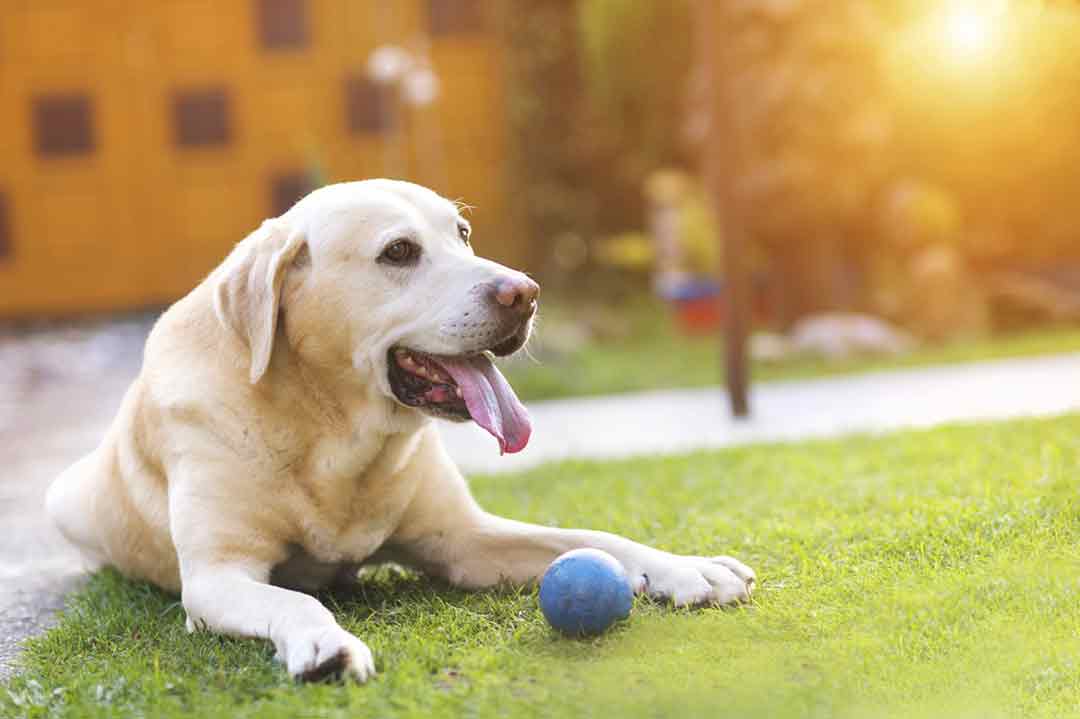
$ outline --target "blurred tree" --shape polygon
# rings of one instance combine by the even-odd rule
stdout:
[[[579,0],[578,23],[582,53],[584,86],[587,92],[583,120],[589,146],[593,181],[603,199],[597,202],[597,223],[600,232],[617,232],[644,226],[646,220],[643,193],[648,176],[658,168],[683,164],[685,149],[681,130],[692,58],[692,0]]]
[[[548,265],[561,239],[569,234],[589,235],[594,205],[590,182],[588,144],[582,133],[583,95],[577,27],[577,4],[575,0],[530,0],[527,10],[516,3],[494,2],[493,7],[502,34],[507,60],[507,114],[510,127],[511,184],[518,190],[510,196],[519,226],[529,233],[532,256],[525,269],[542,272]]]
[[[979,53],[963,64],[938,57],[927,63],[928,43],[942,41],[933,32],[933,23],[939,21],[932,3],[909,1],[905,35],[893,50],[888,75],[896,101],[898,170],[906,175],[917,175],[948,189],[956,197],[970,229],[957,235],[965,255],[985,267],[1059,263],[1065,258],[1080,260],[1076,191],[1080,184],[1080,126],[1074,120],[1080,113],[1080,88],[1074,80],[1080,73],[1080,4],[1072,1],[1021,0],[1008,4],[987,31],[993,33]]]
[[[643,191],[647,175],[658,167],[679,163],[686,80],[690,70],[690,0],[537,0],[524,6],[492,0],[507,56],[508,115],[511,128],[511,182],[520,190],[514,197],[519,225],[529,232],[533,256],[528,269],[549,272],[549,281],[557,281],[567,268],[562,260],[568,248],[584,247],[595,237],[642,230],[646,223]],[[595,281],[607,271],[597,264]]]
[[[924,181],[905,180],[893,183],[884,194],[880,216],[879,242],[870,260],[874,311],[896,321],[900,321],[921,338],[936,341],[983,335],[989,328],[989,307],[986,291],[972,271],[970,259],[964,255],[959,238],[963,236],[958,208],[953,195]]]
[[[960,259],[976,268],[1080,260],[1080,211],[1073,199],[1080,182],[1080,97],[1080,3],[1073,0],[1023,0],[956,3],[937,0],[729,0],[712,2],[717,30],[708,64],[691,58],[697,0],[537,0],[527,6],[490,0],[502,17],[506,47],[515,195],[536,256],[529,269],[541,269],[558,253],[581,258],[582,239],[645,227],[642,187],[650,172],[664,166],[690,165],[706,154],[685,141],[706,138],[704,101],[694,93],[707,66],[715,78],[716,105],[723,113],[724,162],[741,231],[767,259],[775,284],[784,295],[781,314],[785,324],[816,310],[866,307],[874,289],[866,285],[871,257],[894,250],[884,229],[894,191],[908,180],[936,189],[949,203],[927,208],[931,220],[952,227],[934,242],[954,245]],[[976,22],[949,41],[949,8],[969,5]]]
[[[720,4],[714,11],[719,27],[711,68],[698,68],[698,72],[713,71],[727,149],[724,156],[734,177],[731,195],[745,232],[766,248],[783,294],[782,319],[786,325],[806,313],[856,304],[860,292],[852,270],[868,250],[863,234],[872,200],[890,173],[889,146],[893,126],[880,82],[879,57],[884,20],[876,4],[853,0],[737,0]]]

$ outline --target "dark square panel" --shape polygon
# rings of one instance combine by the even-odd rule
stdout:
[[[227,91],[219,88],[176,92],[173,101],[174,142],[180,147],[193,147],[223,145],[229,143],[231,136],[229,98]]]
[[[256,0],[256,9],[259,37],[262,47],[266,49],[298,49],[307,47],[310,43],[308,17],[308,0]]]
[[[277,175],[272,178],[271,185],[271,216],[279,216],[287,211],[297,201],[316,188],[309,172],[295,171]]]
[[[373,81],[362,75],[355,75],[346,79],[346,121],[348,130],[354,134],[379,132],[389,129],[393,121],[391,115],[393,108],[389,92]]]
[[[477,33],[484,31],[484,22],[482,0],[427,0],[429,30],[433,37]]]
[[[13,242],[11,226],[11,221],[7,195],[0,190],[0,263],[11,259],[13,252]]]
[[[90,153],[94,148],[93,103],[89,95],[81,93],[69,94],[43,95],[35,97],[32,102],[33,126],[35,149],[38,154],[45,156],[58,156]]]

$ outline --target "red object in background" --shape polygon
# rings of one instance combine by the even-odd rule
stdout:
[[[713,334],[722,326],[724,314],[723,301],[719,296],[713,296],[687,300],[677,300],[675,303],[681,328],[689,334]]]
[[[706,334],[716,332],[721,326],[724,319],[724,304],[722,294],[722,286],[708,279],[696,279],[680,285],[668,294],[668,298],[674,306],[681,329],[689,334]]]
[[[680,329],[688,334],[703,335],[719,331],[725,323],[728,311],[723,284],[706,278],[698,278],[681,283],[672,288],[668,288],[662,295],[672,304]],[[770,324],[775,320],[775,310],[770,299],[769,286],[765,277],[754,277],[750,290],[750,309],[752,322]]]

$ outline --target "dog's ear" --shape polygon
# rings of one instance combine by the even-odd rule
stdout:
[[[292,231],[286,221],[279,219],[270,219],[239,243],[220,268],[214,282],[214,308],[217,318],[224,326],[237,334],[248,346],[250,354],[250,380],[253,385],[264,375],[270,362],[277,323],[281,292],[287,268],[306,243],[302,233]]]

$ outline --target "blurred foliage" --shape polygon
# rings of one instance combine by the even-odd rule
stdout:
[[[734,2],[715,5],[721,28],[713,55],[724,138],[733,143],[737,194],[752,231],[791,242],[804,241],[800,230],[810,225],[843,225],[861,212],[890,169],[884,151],[891,136],[891,122],[876,77],[882,22],[874,4],[853,0],[814,0],[777,2]]]
[[[590,236],[638,230],[647,224],[642,192],[648,176],[660,167],[693,165],[686,129],[694,124],[691,94],[695,63],[696,4],[688,0],[543,0],[526,13],[505,14],[516,173],[522,184],[523,217],[540,251],[538,267],[557,236],[570,232]],[[882,149],[892,130],[876,84],[879,19],[874,8],[853,0],[793,2],[744,0],[715,6],[723,21],[715,58],[725,108],[731,115],[725,129],[740,150],[734,167],[751,234],[800,277],[819,264],[828,268],[842,248],[823,255],[817,251],[849,233],[851,225],[865,221],[869,202],[888,172]],[[794,300],[801,307],[835,281],[810,274],[815,283],[793,278],[789,286],[811,285]]]
[[[651,268],[656,259],[655,247],[650,237],[644,233],[636,232],[626,232],[605,238],[597,243],[594,253],[598,261],[610,266],[622,268],[633,271],[646,271]]]
[[[549,266],[560,236],[571,233],[590,234],[594,202],[589,174],[589,142],[582,131],[583,97],[577,29],[576,3],[572,0],[531,0],[527,12],[513,3],[493,3],[505,46],[507,83],[507,116],[512,140],[510,144],[511,185],[519,190],[509,196],[520,227],[529,233],[533,256],[527,265],[530,270],[541,271]]]
[[[680,163],[688,79],[693,59],[692,26],[692,0],[579,0],[578,17],[587,103],[584,108],[594,174],[603,197],[597,204],[599,229],[606,233],[641,227],[644,222],[642,192],[648,175],[658,168]]]
[[[645,184],[644,193],[650,205],[650,228],[657,244],[664,245],[664,239],[673,239],[678,247],[677,257],[665,259],[661,256],[655,269],[660,273],[674,270],[696,276],[716,275],[720,269],[719,223],[700,180],[683,171],[664,169],[651,173]],[[664,238],[665,233],[672,233],[674,238]]]
[[[690,67],[689,0],[662,2],[630,0],[536,0],[525,13],[509,4],[497,4],[507,57],[508,93],[507,105],[512,138],[511,161],[514,186],[522,189],[516,196],[518,217],[529,233],[536,251],[531,270],[549,269],[561,237],[570,233],[588,238],[642,228],[645,224],[642,188],[649,171],[677,160],[686,78]]]
[[[586,247],[597,237],[639,232],[648,226],[642,191],[650,174],[663,167],[695,169],[711,141],[723,144],[724,176],[731,178],[734,213],[784,295],[778,302],[782,325],[810,312],[843,308],[874,311],[883,267],[903,275],[917,264],[912,256],[929,248],[954,253],[958,275],[1019,266],[1042,267],[1080,258],[1074,197],[1080,182],[1080,84],[1080,3],[1063,1],[945,2],[938,0],[733,0],[702,5],[692,0],[539,0],[522,13],[503,3],[508,52],[509,100],[518,204],[537,253],[532,269],[567,270],[551,260],[558,247]],[[973,38],[949,38],[949,14],[959,7],[976,16]],[[701,27],[714,30],[708,54],[697,51]],[[717,100],[711,108],[705,102],[710,76]],[[712,10],[713,25],[702,25],[702,7]]]
[[[698,187],[694,187],[683,202],[681,208],[680,228],[687,255],[686,266],[697,274],[704,275],[714,274],[720,265],[719,250],[717,239],[718,228],[714,215],[711,211],[705,195]]]
[[[715,386],[723,376],[723,347],[714,336],[680,333],[671,306],[643,295],[623,297],[618,303],[597,304],[594,292],[591,298],[547,298],[542,306],[538,329],[530,342],[529,350],[501,363],[506,376],[522,399],[533,400],[642,391],[663,388]],[[895,356],[852,356],[841,360],[797,353],[776,361],[753,361],[752,371],[755,381],[787,380],[989,360],[1056,354],[1080,351],[1080,328],[1059,325],[1008,333],[987,338],[954,339]]]
[[[891,93],[895,96],[897,135],[895,150],[898,172],[932,181],[952,193],[963,213],[966,227],[958,239],[971,259],[982,264],[1058,263],[1062,257],[1080,258],[1076,232],[1078,220],[1074,196],[1080,184],[1080,91],[1074,79],[1080,74],[1080,12],[1076,3],[1012,2],[996,30],[992,51],[979,63],[927,63],[926,41],[934,36],[927,24],[935,22],[932,3],[914,3],[899,42],[894,43],[887,70]]]
[[[727,143],[724,172],[732,174],[731,202],[746,231],[765,251],[785,293],[782,313],[785,324],[810,311],[857,306],[861,289],[852,279],[866,246],[857,241],[870,222],[873,199],[890,175],[889,143],[892,136],[891,116],[879,83],[880,47],[885,25],[877,4],[851,0],[743,0],[713,5],[715,36],[711,56],[699,71],[713,74],[716,100],[713,141]]]
[[[1080,12],[1076,3],[897,0],[877,4],[850,0],[740,0],[712,6],[719,17],[713,68],[717,74],[721,137],[730,138],[739,211],[751,235],[765,244],[797,313],[865,304],[873,294],[875,277],[866,269],[883,254],[897,254],[896,264],[909,272],[916,254],[938,244],[938,254],[955,250],[958,274],[1005,267],[1060,265],[1064,259],[1080,260],[1074,193],[1080,185],[1080,87],[1073,81],[1080,71]],[[935,301],[915,291],[915,302]]]

